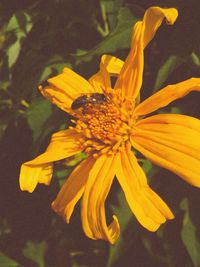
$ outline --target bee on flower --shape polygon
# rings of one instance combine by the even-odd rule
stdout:
[[[53,210],[59,214],[69,223],[72,213],[77,202],[81,199],[81,216],[84,233],[90,238],[107,240],[113,245],[121,232],[118,219],[114,214],[112,223],[107,226],[105,210],[105,202],[114,179],[117,179],[124,193],[130,208],[141,225],[150,231],[155,231],[166,221],[175,217],[167,205],[148,185],[146,176],[131,148],[137,150],[152,162],[175,173],[193,186],[200,187],[200,121],[195,118],[178,114],[168,114],[148,115],[153,112],[186,95],[192,91],[200,91],[200,78],[193,78],[165,87],[141,103],[137,103],[142,83],[144,64],[144,50],[154,36],[164,19],[171,25],[176,21],[178,14],[177,10],[173,8],[164,9],[157,7],[151,7],[145,13],[142,21],[138,21],[133,29],[131,48],[125,62],[113,56],[103,55],[101,59],[99,71],[91,77],[88,81],[68,68],[64,68],[63,73],[49,79],[45,86],[39,86],[40,92],[54,104],[75,118],[75,126],[53,134],[50,143],[45,152],[34,159],[23,164],[21,168],[20,179],[20,189],[33,192],[38,183],[49,185],[52,177],[53,167],[53,162],[65,159],[83,151],[87,156],[72,172],[61,189],[52,205]],[[111,85],[112,76],[118,77],[113,89]]]

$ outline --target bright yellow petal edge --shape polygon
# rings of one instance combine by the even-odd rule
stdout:
[[[174,24],[178,16],[178,12],[175,8],[164,9],[157,7],[150,7],[145,13],[142,21],[138,21],[134,26],[131,44],[131,49],[129,54],[119,75],[119,77],[116,83],[116,88],[121,88],[125,96],[128,97],[136,98],[140,90],[142,84],[144,64],[144,49],[154,37],[163,20],[166,19],[166,22],[170,25]]]
[[[82,136],[72,129],[68,129],[56,133],[52,135],[51,141],[45,152],[34,159],[30,161],[26,162],[21,166],[19,182],[20,184],[20,189],[24,191],[33,192],[38,183],[43,183],[41,184],[49,185],[52,177],[53,171],[53,162],[72,156],[78,153],[82,150],[80,143]]]
[[[45,152],[33,160],[25,163],[21,166],[20,183],[21,189],[32,192],[38,183],[49,184],[51,180],[53,170],[52,163],[57,160],[64,159],[83,151],[89,156],[77,166],[65,182],[52,205],[53,210],[63,217],[68,224],[77,202],[81,199],[81,216],[84,233],[91,239],[102,239],[114,244],[120,233],[120,226],[117,218],[114,214],[112,222],[108,223],[106,219],[105,202],[115,176],[121,186],[128,204],[140,224],[148,230],[154,232],[166,221],[175,217],[167,205],[148,185],[146,176],[131,150],[132,146],[154,163],[172,171],[194,186],[200,187],[200,173],[198,168],[200,161],[200,120],[188,116],[173,114],[162,114],[143,118],[148,114],[193,91],[200,91],[200,78],[192,78],[174,85],[167,86],[135,107],[135,101],[141,88],[144,63],[144,50],[156,33],[163,20],[172,25],[178,16],[178,12],[175,8],[164,9],[157,7],[151,7],[145,13],[142,21],[138,21],[134,26],[130,53],[124,62],[114,56],[102,55],[99,72],[93,75],[88,81],[68,68],[63,69],[63,73],[48,80],[48,86],[39,86],[41,93],[60,108],[76,117],[76,127],[53,134],[50,144]],[[104,94],[110,101],[103,103],[87,104],[77,111],[71,110],[71,105],[78,96],[95,93]],[[117,81],[113,89],[111,87],[111,76],[117,77]]]

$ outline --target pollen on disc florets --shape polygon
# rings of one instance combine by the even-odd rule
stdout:
[[[129,103],[120,103],[117,98],[113,97],[112,99],[110,96],[110,100],[104,103],[100,103],[96,104],[88,103],[81,108],[76,116],[78,119],[76,122],[76,130],[85,136],[85,141],[81,144],[85,149],[86,153],[91,154],[108,152],[111,153],[115,152],[127,144],[131,130],[133,121],[130,115],[130,110],[134,107]]]

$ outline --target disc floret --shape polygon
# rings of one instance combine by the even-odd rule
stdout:
[[[129,141],[129,138],[134,122],[133,116],[129,115],[132,114],[130,111],[131,108],[133,112],[133,105],[128,102],[130,101],[120,101],[115,95],[111,100],[104,103],[94,104],[89,103],[85,105],[78,111],[78,115],[76,114],[77,119],[75,128],[77,132],[81,133],[85,136],[85,140],[82,143],[86,153],[90,154],[94,154],[97,152],[106,153],[108,152],[112,154],[126,146]]]

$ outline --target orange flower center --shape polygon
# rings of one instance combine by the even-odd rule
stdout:
[[[104,103],[95,103],[97,104],[88,103],[81,107],[78,115],[75,116],[79,118],[76,122],[76,130],[84,135],[85,139],[81,141],[86,153],[93,154],[93,155],[97,152],[105,153],[107,152],[111,153],[115,152],[125,146],[129,143],[129,138],[134,121],[133,116],[129,115],[134,113],[129,111],[133,111],[133,105],[129,101],[122,103],[115,98]]]

